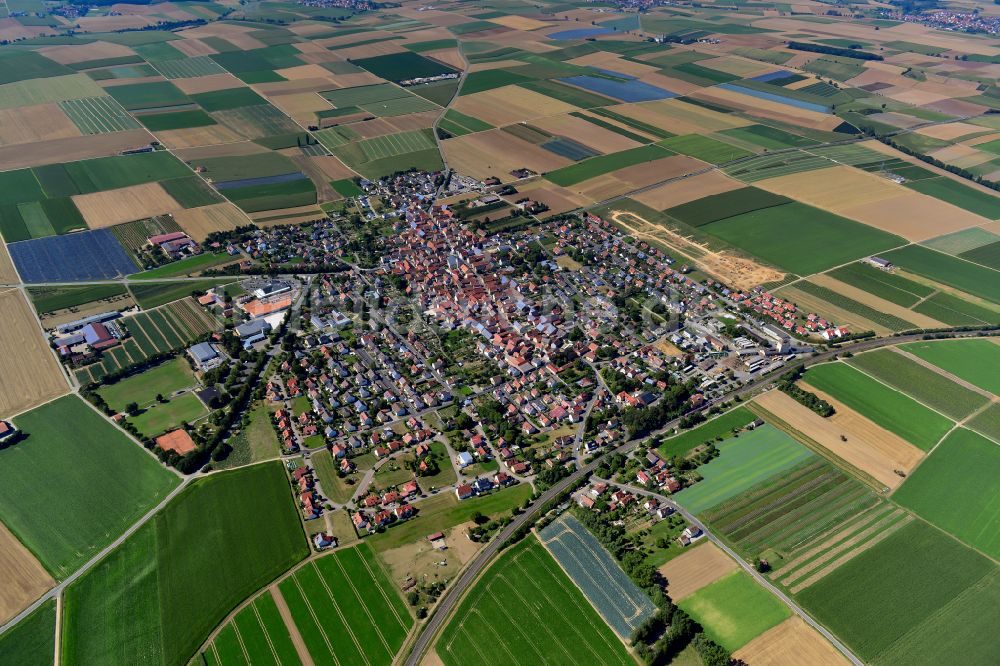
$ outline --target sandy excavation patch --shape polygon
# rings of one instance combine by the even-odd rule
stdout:
[[[0,145],[11,145],[29,143],[50,139],[61,139],[81,136],[80,131],[56,104],[44,104],[40,105],[0,110]]]
[[[656,210],[663,210],[709,196],[741,188],[744,184],[728,177],[716,170],[684,180],[668,183],[633,196],[632,198]]]
[[[37,560],[1,522],[0,525],[0,569],[4,575],[4,583],[0,588],[0,623],[6,622],[55,585],[54,581]]]
[[[466,532],[474,523],[468,522],[454,527],[445,532],[445,543],[447,547],[443,550],[437,549],[425,538],[398,548],[383,552],[381,556],[391,575],[393,583],[399,590],[409,577],[419,583],[430,583],[440,580],[450,580],[456,576],[464,564],[471,560],[480,546],[466,537]]]
[[[0,312],[4,313],[4,326],[0,327],[0,383],[0,418],[5,419],[67,393],[69,389],[66,379],[43,335],[32,308],[19,290],[12,289],[0,292]]]
[[[949,325],[876,296],[858,288],[840,281],[826,274],[820,274],[810,278],[810,282],[830,289],[847,297],[876,309],[881,312],[901,318],[923,328],[947,328]]]
[[[231,230],[248,223],[246,216],[233,204],[226,202],[197,208],[178,210],[173,215],[174,219],[188,235],[198,242],[203,241],[206,236],[213,232]]]
[[[801,381],[802,388],[815,393],[833,406],[837,413],[827,419],[820,416],[781,391],[771,390],[757,397],[754,402],[824,448],[891,489],[898,487],[905,479],[894,473],[897,469],[909,473],[924,456],[924,452],[906,441],[872,422],[838,401]]]
[[[25,150],[22,145],[0,146],[0,162],[5,170],[37,166],[59,162],[67,162],[118,154],[122,150],[146,146],[154,139],[146,130],[139,129],[108,134],[90,135],[40,141],[32,143],[31,150]]]
[[[734,653],[733,657],[753,666],[846,666],[850,662],[815,630],[804,622],[800,617],[794,615],[788,619],[757,637]]]
[[[669,561],[658,569],[668,582],[667,592],[675,602],[685,598],[739,568],[738,564],[713,543],[707,541]]]
[[[146,218],[165,213],[176,211],[183,208],[156,182],[71,197],[91,229],[102,228],[125,222]]]
[[[790,197],[819,208],[838,214],[903,237],[911,241],[917,241],[984,223],[984,218],[932,197],[924,195],[877,175],[845,166],[836,166],[831,168],[805,172],[759,181],[755,185],[763,189]]]
[[[763,283],[779,281],[785,278],[785,274],[772,268],[761,265],[752,260],[722,252],[714,252],[706,246],[660,225],[656,225],[629,211],[614,211],[611,215],[611,219],[636,237],[656,245],[666,246],[670,252],[679,254],[718,278],[722,282],[736,289],[746,290]]]

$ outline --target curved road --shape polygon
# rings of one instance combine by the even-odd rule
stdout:
[[[512,536],[514,532],[534,518],[543,505],[592,472],[603,456],[582,467],[546,491],[523,513],[519,515],[485,546],[449,588],[429,619],[420,631],[403,666],[418,666],[419,662],[462,598],[466,590],[479,576],[499,550],[500,545]],[[745,396],[772,382],[775,378],[796,367],[820,363],[847,352],[855,353],[897,344],[921,340],[925,333],[902,336],[867,339],[790,363],[756,380],[727,396],[727,400],[734,396]],[[779,598],[820,631],[854,664],[863,663],[828,631],[810,617],[783,594],[778,593]],[[652,434],[630,440],[607,453],[627,453],[646,439],[676,426],[680,419],[674,419]],[[976,337],[997,332],[984,329],[957,333],[952,337]],[[714,403],[707,403],[699,409],[705,410]],[[744,561],[730,551],[739,562]]]

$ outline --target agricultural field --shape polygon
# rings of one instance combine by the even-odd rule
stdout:
[[[719,456],[697,469],[703,480],[675,495],[677,502],[693,513],[699,514],[746,490],[761,481],[791,468],[813,457],[812,453],[793,439],[772,426],[766,424],[751,431],[718,443]]]
[[[707,422],[687,431],[683,431],[676,435],[663,441],[657,448],[666,457],[683,456],[696,447],[720,438],[727,438],[732,436],[734,430],[742,429],[754,420],[755,416],[744,408],[740,407],[729,411],[714,418]]]
[[[503,664],[522,658],[540,663],[550,661],[573,663],[631,664],[632,660],[621,641],[596,613],[582,594],[535,538],[530,536],[521,543],[507,550],[485,573],[458,608],[438,640],[435,651],[445,666],[458,666],[473,658],[482,663]],[[484,636],[490,640],[491,649],[484,652],[481,646]]]
[[[643,591],[636,586],[590,532],[572,516],[567,514],[556,520],[540,532],[538,536],[542,543],[606,621],[623,640],[629,638],[634,630],[655,612],[655,607]]]
[[[77,396],[67,396],[14,418],[15,425],[27,435],[25,440],[1,451],[0,520],[24,543],[55,578],[65,578],[159,502],[179,483],[177,477],[165,469],[137,443],[129,438]],[[38,521],[37,514],[39,503],[60,507],[60,521]]]
[[[682,600],[678,605],[703,626],[708,636],[728,650],[735,651],[759,635],[782,622],[790,616],[790,610],[768,591],[759,585],[743,570],[730,573]]]
[[[895,433],[922,450],[927,451],[934,447],[953,425],[952,421],[926,407],[909,397],[887,386],[844,363],[830,363],[811,367],[802,378],[807,390],[816,389],[830,396],[890,431]]]
[[[997,500],[997,491],[993,482],[1000,467],[1000,448],[996,443],[968,430],[960,428],[953,431],[893,496],[894,500],[994,559],[1000,554],[1000,517],[994,507]]]
[[[7,350],[0,361],[0,416],[8,417],[67,393],[69,388],[64,375],[52,351],[47,344],[35,319],[35,314],[22,293],[17,289],[0,290],[0,308],[6,315],[6,323],[0,330],[0,348]]]
[[[75,371],[76,378],[83,385],[96,381],[107,374],[133,365],[155,354],[180,349],[220,326],[218,319],[198,306],[192,298],[183,298],[166,305],[125,317],[119,320],[125,327],[129,334],[120,345],[103,353],[100,361],[81,367]]]
[[[952,340],[912,343],[901,345],[900,349],[960,379],[995,395],[1000,395],[1000,377],[993,371],[1000,362],[1000,346],[990,340],[982,339],[973,340]]]
[[[270,462],[199,479],[189,486],[129,538],[66,590],[61,651],[63,663],[137,662],[169,664],[186,662],[206,639],[211,631],[238,603],[305,557],[309,551],[288,487],[287,477],[282,465]],[[218,553],[239,552],[240,557],[218,559]]]
[[[55,659],[56,610],[54,600],[49,600],[13,627],[0,636],[0,659],[3,663],[18,664],[25,666],[51,666]]]

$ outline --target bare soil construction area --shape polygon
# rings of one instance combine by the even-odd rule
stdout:
[[[828,418],[821,417],[782,392],[774,389],[754,399],[758,405],[811,440],[886,486],[893,489],[902,484],[904,478],[894,473],[897,469],[907,473],[923,458],[924,453],[898,436],[882,428],[831,397],[804,383],[803,388],[815,393],[834,406],[836,413]]]
[[[0,312],[4,313],[4,325],[0,327],[0,418],[6,418],[36,406],[68,392],[69,387],[63,374],[37,323],[34,313],[21,292],[15,289],[0,292]]]
[[[785,278],[784,273],[757,263],[749,259],[711,250],[705,245],[683,236],[663,226],[654,224],[629,211],[613,211],[611,215],[613,221],[638,238],[656,244],[665,245],[675,250],[724,282],[738,289],[744,290],[763,283],[779,281]]]

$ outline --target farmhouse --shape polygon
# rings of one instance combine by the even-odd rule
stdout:
[[[10,440],[16,435],[17,431],[16,427],[12,424],[6,421],[0,421],[0,442],[4,442]]]
[[[159,247],[168,258],[175,259],[179,259],[185,256],[190,256],[200,253],[201,249],[199,245],[191,238],[186,233],[178,231],[169,233],[156,235],[149,237],[148,242],[149,246]]]

